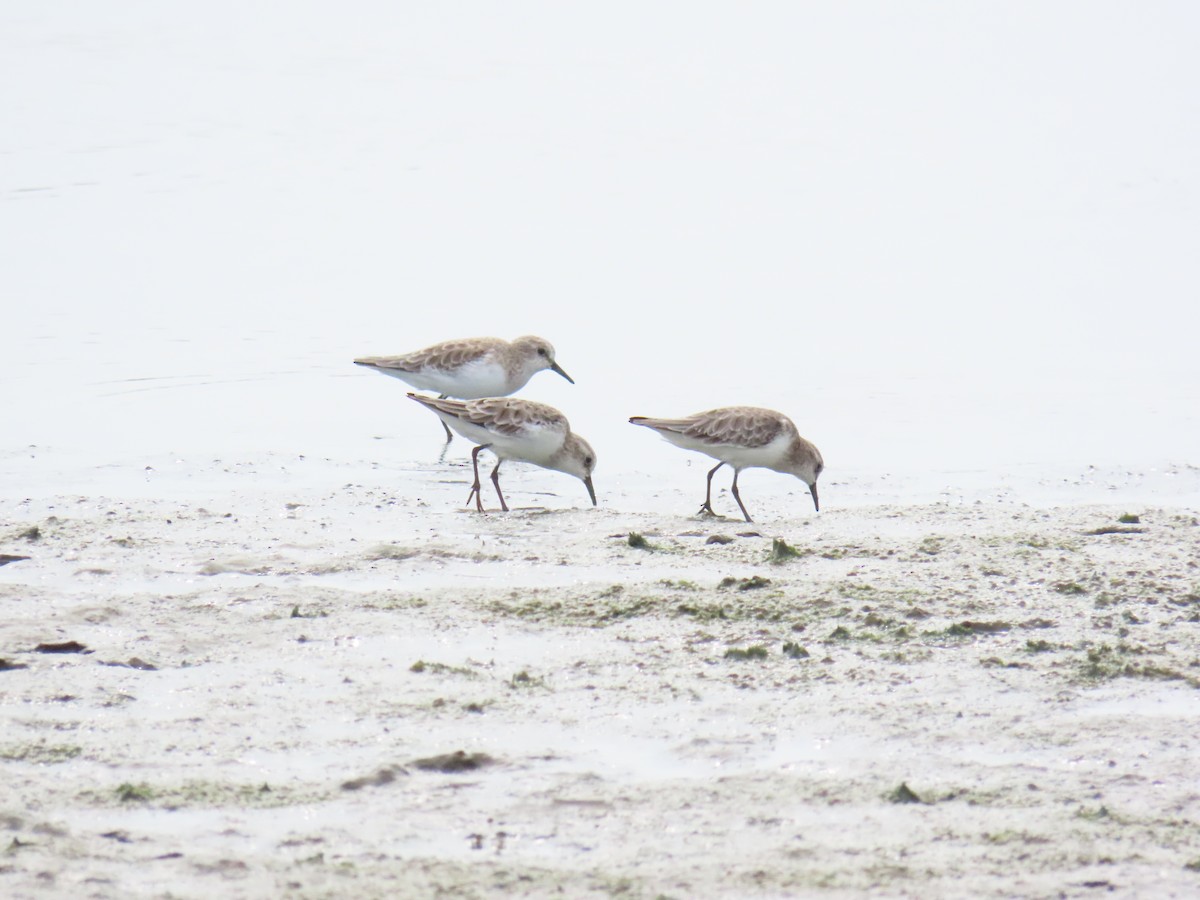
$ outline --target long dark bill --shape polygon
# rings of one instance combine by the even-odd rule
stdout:
[[[590,476],[582,480],[587,489],[594,507],[597,505],[597,501],[591,477]]]
[[[815,482],[810,487],[811,495],[813,499],[815,509],[819,512],[818,492]]]
[[[575,384],[574,380],[555,362],[551,364],[550,369],[560,375],[570,383]]]

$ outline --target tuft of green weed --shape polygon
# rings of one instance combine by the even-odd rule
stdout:
[[[892,803],[901,804],[922,804],[927,802],[912,790],[906,783],[902,782],[898,787],[886,795],[885,799]]]
[[[1125,656],[1146,653],[1144,648],[1126,646],[1122,643],[1115,647],[1105,644],[1086,650],[1086,659],[1079,664],[1079,676],[1086,681],[1101,681],[1121,677],[1142,678],[1158,680],[1183,681],[1193,687],[1200,687],[1200,679],[1186,674],[1174,669],[1128,660]]]
[[[992,656],[981,660],[980,663],[984,668],[999,668],[1014,669],[1031,668],[1030,664],[1018,662],[1006,662],[999,657]]]
[[[526,689],[545,686],[543,678],[530,676],[527,671],[523,671],[514,674],[510,680],[510,686],[515,689]]]
[[[1011,623],[1000,621],[987,622],[966,620],[962,622],[953,624],[946,629],[945,635],[957,637],[992,634],[1011,630]]]
[[[772,541],[772,547],[768,558],[771,563],[779,564],[789,560],[802,557],[806,554],[789,545],[783,539],[777,538]]]
[[[418,660],[410,667],[410,671],[414,673],[451,674],[460,675],[472,678],[478,677],[478,674],[469,668],[453,666],[435,662],[427,662],[423,660]]]
[[[530,599],[515,603],[507,603],[503,601],[495,601],[487,605],[487,609],[494,614],[525,619],[535,621],[553,620],[571,616],[570,612],[561,601],[557,600],[544,601],[539,599]]]
[[[1088,649],[1086,653],[1086,660],[1081,667],[1081,676],[1088,680],[1104,680],[1120,676],[1124,668],[1124,662],[1118,658],[1117,653],[1111,646],[1104,644],[1096,648]]]
[[[61,763],[77,757],[82,753],[82,747],[75,745],[54,745],[37,742],[23,745],[11,745],[0,747],[0,760],[16,761],[33,763],[44,765]]]
[[[802,659],[809,658],[810,654],[804,647],[792,642],[785,642],[782,647],[782,653],[789,658],[794,659]]]
[[[399,546],[392,544],[383,544],[370,549],[365,555],[365,559],[372,562],[388,560],[399,561],[405,561],[419,554],[418,550]]]
[[[597,625],[636,617],[654,612],[658,608],[660,601],[653,598],[641,598],[627,601],[623,604],[610,604],[607,609],[597,616]]]
[[[640,533],[631,531],[627,537],[627,545],[632,548],[646,550],[653,550],[654,546]]]
[[[1140,518],[1138,515],[1126,513],[1120,516],[1117,521],[1121,524],[1140,524]]]
[[[725,620],[729,617],[725,607],[717,604],[680,604],[676,610],[679,614],[691,616],[699,621]]]
[[[130,783],[122,783],[117,787],[115,791],[118,801],[123,803],[137,801],[141,802],[148,801],[154,797],[154,791],[145,783],[134,784]]]
[[[1060,594],[1069,595],[1079,595],[1084,594],[1088,591],[1083,586],[1075,582],[1060,582],[1053,585],[1052,589]]]
[[[758,575],[754,575],[749,578],[745,578],[739,579],[732,576],[726,576],[717,585],[718,589],[725,589],[730,587],[737,586],[738,591],[746,591],[764,588],[771,585],[771,580]]]
[[[764,588],[771,584],[770,580],[758,575],[755,575],[747,579],[742,579],[738,586],[739,591],[746,591]]]
[[[1012,843],[1031,844],[1046,844],[1051,842],[1050,838],[1040,835],[1032,835],[1027,832],[1008,829],[997,832],[988,832],[983,834],[983,838],[986,842],[997,845],[1004,845]]]
[[[418,769],[451,774],[468,771],[473,771],[492,764],[496,761],[487,754],[481,752],[469,753],[459,750],[455,752],[414,760],[412,764]]]
[[[762,645],[753,645],[746,648],[730,648],[724,653],[724,658],[736,661],[757,660],[767,659],[768,655],[768,649]]]

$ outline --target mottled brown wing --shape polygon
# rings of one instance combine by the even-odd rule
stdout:
[[[431,410],[444,412],[451,415],[466,418],[467,408],[464,401],[434,397],[426,395],[409,392],[407,396]]]
[[[485,355],[500,342],[496,339],[463,339],[443,342],[421,350],[395,357],[372,357],[356,361],[362,364],[408,372],[414,372],[429,367],[452,371]]]
[[[569,432],[569,427],[564,416],[553,408],[539,403],[511,398],[486,398],[467,402],[465,418],[473,423],[504,435],[518,435],[531,425],[547,425],[560,427]]]
[[[730,444],[753,448],[769,444],[778,437],[785,427],[782,417],[769,411],[746,407],[731,407],[707,411],[693,416],[681,433],[693,438],[714,444]]]

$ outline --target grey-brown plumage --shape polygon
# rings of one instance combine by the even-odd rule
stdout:
[[[632,417],[629,421],[633,424],[651,428],[675,445],[703,453],[720,461],[708,474],[706,497],[700,511],[715,515],[711,503],[711,480],[716,471],[727,463],[734,468],[732,492],[747,522],[753,521],[740,497],[737,484],[738,475],[743,468],[761,467],[798,477],[809,486],[815,508],[820,511],[816,481],[824,467],[822,456],[813,444],[801,436],[789,418],[773,410],[739,406],[714,409],[677,419]]]
[[[524,336],[511,341],[488,337],[450,340],[419,350],[395,356],[364,357],[354,360],[355,364],[401,380],[417,389],[432,391],[443,397],[470,399],[509,396],[524,387],[533,375],[542,370],[554,371],[573,384],[573,379],[556,363],[554,347],[545,339],[534,336]],[[447,445],[452,437],[450,429],[446,428]]]
[[[390,357],[365,357],[354,360],[355,364],[373,369],[404,381],[417,388],[460,399],[508,396],[523,387],[535,373],[550,369],[573,383],[573,379],[556,363],[554,347],[548,341],[535,336],[524,336],[510,342],[495,338],[472,338],[446,341],[417,351]]]
[[[582,480],[594,505],[597,501],[591,477],[596,461],[595,453],[583,438],[572,432],[568,420],[560,411],[544,404],[508,397],[475,399],[463,401],[425,396],[409,392],[409,397],[437,414],[444,424],[477,445],[472,452],[474,482],[467,503],[474,499],[478,510],[483,512],[478,467],[478,453],[488,448],[499,458],[491,477],[503,510],[508,511],[499,483],[499,468],[504,459],[516,459],[573,475]]]
[[[790,421],[778,413],[752,407],[739,406],[715,409],[680,419],[651,419],[643,417],[635,417],[630,421],[662,432],[669,431],[695,441],[714,446],[720,445],[756,448],[769,444],[790,426],[795,431]]]

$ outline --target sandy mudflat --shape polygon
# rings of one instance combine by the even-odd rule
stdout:
[[[746,496],[760,523],[691,518],[692,496],[664,498],[660,513],[623,513],[620,493],[588,510],[580,486],[537,473],[513,476],[509,502],[546,504],[507,515],[465,513],[463,468],[413,468],[402,486],[366,468],[268,457],[108,478],[104,494],[0,501],[0,553],[31,557],[0,567],[0,776],[0,893],[7,897],[275,896],[618,897],[957,896],[1195,896],[1200,889],[1200,527],[1192,509],[1083,506],[1038,509],[1012,503],[808,509],[804,494]],[[87,652],[35,653],[36,645],[72,641]],[[773,562],[777,538],[799,555]]]

